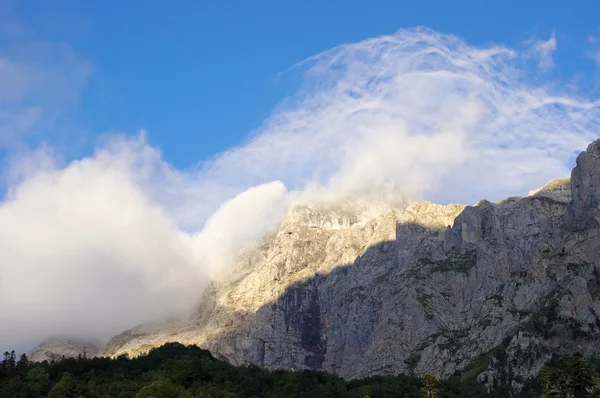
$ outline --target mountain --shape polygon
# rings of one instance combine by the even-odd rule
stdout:
[[[211,284],[190,320],[140,325],[113,337],[99,355],[139,354],[171,341],[198,345],[211,351],[215,356],[236,365],[254,364],[269,369],[322,369],[350,379],[382,374],[432,374],[443,379],[465,371],[489,387],[508,384],[517,390],[555,353],[600,354],[600,139],[580,154],[570,178],[557,179],[523,197],[512,197],[496,203],[483,200],[473,206],[451,205],[443,206],[425,202],[391,204],[295,205],[290,209],[278,232],[239,254],[235,271],[229,279]]]
[[[44,340],[39,346],[29,353],[28,359],[34,362],[51,361],[57,361],[64,357],[67,358],[75,358],[79,356],[90,358],[95,357],[101,349],[101,345],[97,342],[92,342],[75,339],[55,337]]]

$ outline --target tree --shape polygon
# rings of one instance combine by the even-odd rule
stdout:
[[[0,383],[4,380],[8,380],[12,378],[16,375],[16,370],[15,353],[14,351],[10,352],[6,351],[4,354],[4,359],[0,363]]]
[[[6,351],[4,354],[3,366],[10,368],[14,368],[16,364],[16,357],[15,352],[14,350],[10,352]]]
[[[73,377],[69,372],[64,372],[62,376],[61,380],[51,389],[48,395],[48,398],[73,398],[77,396],[77,387],[75,381]]]
[[[545,363],[540,370],[540,376],[542,388],[543,398],[549,398],[553,397],[555,392],[554,381],[555,376],[553,371],[548,367]]]
[[[41,365],[33,365],[29,370],[26,377],[28,389],[35,396],[46,396],[50,389],[49,375],[46,369]]]
[[[29,365],[29,361],[26,355],[22,354],[19,359],[15,366],[16,368],[17,373],[18,373],[24,376],[27,370]]]
[[[26,397],[26,392],[25,387],[20,377],[21,376],[15,376],[9,380],[5,384],[2,389],[2,393],[0,394],[0,398],[11,398]]]
[[[593,379],[594,386],[591,393],[591,397],[594,398],[600,398],[600,378],[597,378]]]
[[[420,390],[420,396],[423,398],[437,398],[439,393],[439,381],[433,375],[429,374],[425,374],[422,378],[421,383],[422,381],[422,386]]]
[[[543,365],[540,371],[540,380],[542,387],[543,396],[546,398],[563,397],[584,398],[595,396],[595,385],[591,370],[588,364],[580,353],[574,353],[571,358],[560,357],[551,367],[547,364]]]
[[[580,353],[576,352],[572,356],[569,366],[568,373],[569,371],[569,377],[568,386],[571,393],[574,398],[582,398],[589,397],[590,393],[594,387],[591,373],[587,363],[584,360]]]
[[[192,396],[181,387],[176,385],[165,379],[161,379],[143,388],[136,394],[136,398],[185,398]]]
[[[557,366],[557,370],[553,374],[554,383],[553,394],[555,394],[550,397],[568,397],[570,393],[569,384],[570,374],[569,369],[569,365],[564,358],[559,358]]]

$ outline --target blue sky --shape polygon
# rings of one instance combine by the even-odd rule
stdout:
[[[467,204],[525,194],[554,178],[568,176],[577,154],[600,134],[600,5],[594,1],[413,2],[383,1],[222,2],[212,1],[57,1],[0,0],[0,304],[0,324],[11,324],[11,328],[0,328],[0,350],[29,348],[50,334],[104,339],[142,322],[191,308],[207,281],[231,272],[232,255],[267,234],[275,232],[292,203],[364,203],[378,211],[402,198]]]
[[[3,33],[0,49],[29,42],[42,41],[68,44],[80,58],[90,62],[94,70],[86,81],[75,104],[68,108],[69,125],[60,137],[70,143],[73,156],[91,148],[94,137],[108,130],[132,132],[145,127],[153,144],[161,148],[166,159],[179,167],[188,167],[205,158],[239,143],[266,118],[277,103],[294,89],[294,76],[278,74],[305,58],[341,44],[392,33],[398,29],[422,25],[439,31],[459,35],[472,45],[496,42],[511,46],[531,38],[546,37],[555,31],[560,44],[555,68],[556,74],[591,73],[594,64],[584,54],[589,47],[588,35],[600,35],[600,3],[593,1],[505,1],[501,2],[457,1],[404,2],[400,1],[313,1],[291,2],[267,1],[244,2],[190,1],[122,1],[114,0],[87,2],[61,0],[54,2],[5,0],[3,19],[9,19],[20,28]]]

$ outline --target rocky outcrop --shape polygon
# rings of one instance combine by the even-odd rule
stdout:
[[[566,226],[575,230],[580,230],[597,227],[600,222],[600,140],[598,140],[588,146],[587,150],[581,153],[577,159],[577,166],[573,169],[571,179],[572,201],[569,206],[566,217]]]
[[[32,361],[37,362],[59,360],[63,358],[76,358],[80,356],[90,358],[95,357],[100,350],[100,344],[96,342],[89,342],[76,339],[60,338],[49,338],[43,342],[28,355],[28,358]]]
[[[468,371],[491,388],[499,383],[508,383],[518,390],[525,380],[535,374],[553,352],[581,351],[585,354],[600,354],[600,140],[579,156],[571,179],[558,179],[524,197],[514,197],[498,203],[482,201],[474,206],[443,206],[422,202],[396,208],[378,206],[376,211],[301,205],[291,208],[278,233],[239,255],[236,274],[228,281],[212,284],[191,320],[174,325],[136,327],[114,338],[105,349],[104,354],[139,353],[169,341],[198,344],[236,365],[253,364],[269,368],[323,369],[351,379],[378,374],[431,373],[441,378]]]

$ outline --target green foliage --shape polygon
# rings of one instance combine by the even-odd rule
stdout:
[[[544,397],[553,397],[553,373],[548,366],[549,365],[544,364],[540,371],[540,376],[542,388],[542,392]]]
[[[420,394],[421,398],[437,398],[439,395],[439,381],[435,377],[430,374],[425,374],[422,378],[421,383],[422,381],[422,386],[420,390]]]
[[[591,371],[588,364],[583,359],[582,355],[579,353],[574,353],[570,362],[568,371],[569,375],[568,386],[569,390],[573,392],[573,397],[585,397],[589,396],[589,392],[593,389],[594,384],[592,378]]]
[[[169,379],[161,379],[143,388],[136,394],[135,398],[182,398],[193,397],[193,395],[182,387],[172,383]]]
[[[27,385],[29,390],[33,396],[46,396],[50,389],[50,383],[48,371],[45,367],[38,365],[32,366],[28,370],[26,374],[27,381]]]
[[[253,366],[247,367],[236,367],[215,358],[207,351],[195,346],[185,346],[175,343],[169,343],[161,347],[150,349],[148,353],[134,358],[123,356],[116,358],[89,358],[65,359],[55,362],[31,363],[23,357],[17,361],[13,353],[6,353],[4,361],[0,363],[0,398],[31,397],[141,398],[160,397],[186,398],[197,397],[226,398],[276,398],[283,397],[298,398],[321,397],[326,398],[347,397],[351,398],[378,397],[438,397],[443,398],[508,396],[505,391],[488,393],[475,377],[468,376],[474,371],[466,369],[462,374],[440,381],[429,375],[419,378],[405,375],[391,376],[377,376],[359,380],[345,380],[323,371],[270,371]],[[590,382],[579,364],[574,362],[570,369],[579,376],[571,381],[570,388],[575,389]]]
[[[15,376],[7,381],[3,387],[0,396],[2,398],[4,398],[27,397],[24,384],[19,376]]]
[[[60,380],[50,391],[47,398],[73,398],[77,396],[77,385],[73,377],[69,372],[64,372]]]
[[[593,378],[593,370],[589,363],[583,359],[582,355],[578,353],[574,353],[571,357],[555,357],[543,366],[540,372],[540,376],[544,398],[563,397],[586,398],[590,397],[595,397],[596,384]]]

